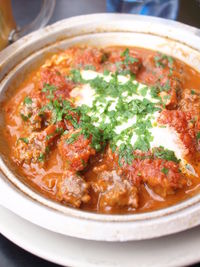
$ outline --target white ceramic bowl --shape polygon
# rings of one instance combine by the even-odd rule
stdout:
[[[135,15],[111,14],[94,14],[92,15],[82,16],[64,20],[33,33],[21,39],[5,50],[0,55],[0,81],[0,97],[1,101],[13,94],[12,91],[28,72],[41,61],[46,53],[55,51],[65,48],[74,44],[82,44],[100,46],[104,46],[121,45],[142,47],[166,53],[179,59],[190,65],[200,72],[200,32],[198,29],[175,22],[158,18],[148,17]],[[1,136],[0,167],[1,171],[0,180],[0,204],[1,204],[20,216],[44,228],[66,235],[94,240],[115,241],[123,241],[145,239],[166,235],[184,230],[200,224],[200,195],[197,195],[176,205],[157,211],[140,214],[126,215],[106,215],[87,212],[67,207],[52,201],[39,194],[22,182],[7,157],[7,146],[2,137],[1,131],[4,126],[2,111],[0,112],[1,124],[0,132]]]

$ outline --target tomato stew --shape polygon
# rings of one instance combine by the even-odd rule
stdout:
[[[51,56],[36,70],[29,74],[10,99],[3,104],[6,126],[4,133],[10,152],[9,157],[29,184],[35,187],[37,191],[54,200],[68,206],[101,213],[130,213],[151,211],[170,206],[186,199],[199,192],[200,184],[200,169],[199,165],[200,147],[200,74],[184,63],[170,56],[157,52],[135,47],[107,47],[103,49],[91,47],[73,47]]]

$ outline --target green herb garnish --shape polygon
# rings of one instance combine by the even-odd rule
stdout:
[[[80,132],[76,133],[73,133],[70,138],[69,137],[66,141],[67,144],[71,144],[77,140],[78,136],[80,136]]]
[[[28,105],[32,104],[32,99],[30,97],[26,96],[24,100],[24,104]]]
[[[129,52],[129,50],[130,49],[126,48],[121,55],[123,58],[124,56],[124,60],[122,61],[125,66],[129,66],[127,65],[132,64],[139,61],[138,60],[138,59],[134,57],[131,56]]]
[[[76,83],[84,83],[84,81],[81,75],[80,70],[76,69],[72,69],[71,72],[71,76],[70,76],[72,81]]]
[[[198,132],[197,133],[196,137],[197,141],[197,143],[200,139],[200,131]]]
[[[22,119],[24,120],[22,121],[26,121],[24,122],[28,121],[31,116],[31,114],[27,114],[29,115],[27,116],[22,113],[20,114]]]
[[[178,160],[174,153],[174,151],[166,149],[163,147],[161,146],[157,148],[153,148],[153,153],[156,158],[160,158],[168,161],[172,161],[178,163],[179,163],[180,160]]]
[[[41,152],[38,158],[38,160],[39,162],[43,162],[45,159],[45,154],[42,153]]]
[[[166,176],[168,174],[169,170],[169,169],[164,167],[164,168],[161,169],[161,173],[162,171]]]
[[[57,89],[57,87],[53,85],[49,84],[48,85],[47,83],[43,85],[42,92],[46,93],[46,97],[49,99],[53,99],[54,97],[54,93]]]
[[[29,143],[29,142],[28,138],[24,137],[20,137],[22,138],[17,139],[22,141],[27,144]]]
[[[191,94],[193,95],[197,94],[195,90],[191,89]]]
[[[171,68],[172,68],[174,61],[174,59],[170,56],[160,53],[158,53],[154,58],[155,63],[156,67],[163,68],[165,68],[167,66]]]

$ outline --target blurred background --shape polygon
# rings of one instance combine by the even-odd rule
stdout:
[[[200,28],[200,0],[156,0],[152,1],[148,0],[137,0],[139,1],[131,0],[78,0],[57,0],[53,15],[48,24],[51,24],[59,20],[73,16],[84,14],[87,14],[103,12],[114,12],[135,13],[150,14],[172,19]],[[0,267],[56,267],[57,265],[49,263],[26,252],[12,243],[2,236],[0,234]],[[41,7],[41,0],[12,0],[13,13],[16,21],[19,26],[24,26],[33,20],[38,13]],[[196,267],[200,265],[195,265]]]
[[[163,17],[172,18],[172,17],[178,21],[200,28],[200,0],[170,0],[172,1],[164,0],[156,0],[152,1],[148,0],[137,0],[139,1],[131,0],[74,0],[57,0],[55,9],[52,17],[49,22],[49,25],[59,20],[73,16],[84,14],[96,13],[109,11],[110,12],[116,12],[118,11],[126,13],[138,13],[139,11],[143,14],[161,15]],[[22,26],[26,24],[35,18],[40,9],[41,5],[41,0],[12,0],[12,3],[14,16],[18,24]],[[145,5],[141,4],[145,1]],[[154,2],[154,5],[151,3]]]

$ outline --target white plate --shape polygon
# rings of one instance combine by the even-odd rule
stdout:
[[[198,253],[198,249],[200,246],[200,227],[177,234],[152,240],[119,243],[113,242],[114,243],[91,241],[68,237],[46,230],[31,223],[23,219],[6,209],[0,206],[0,232],[9,239],[24,249],[38,256],[48,260],[65,266],[88,267],[116,267],[120,266],[127,267],[141,267],[146,266],[150,267],[179,266],[185,266],[200,261],[200,253]]]

